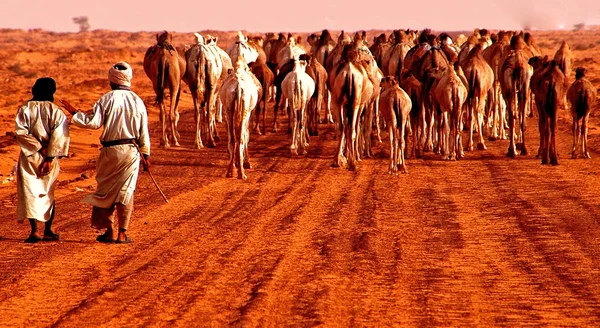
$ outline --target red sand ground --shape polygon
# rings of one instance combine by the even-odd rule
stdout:
[[[225,178],[227,155],[224,140],[214,149],[192,150],[193,122],[191,99],[186,86],[182,96],[180,129],[183,147],[169,150],[157,149],[159,132],[157,108],[150,106],[155,95],[142,68],[143,53],[154,41],[152,33],[125,33],[102,31],[77,34],[58,34],[41,31],[4,30],[0,32],[0,171],[5,181],[20,152],[12,136],[4,134],[14,130],[14,113],[30,96],[29,89],[37,77],[53,76],[58,82],[57,99],[67,99],[80,109],[91,109],[95,101],[108,90],[106,71],[117,60],[127,60],[134,68],[133,88],[149,106],[153,171],[171,202],[165,205],[146,174],[139,177],[134,218],[129,234],[136,242],[131,245],[106,245],[95,242],[96,232],[89,227],[90,206],[80,203],[83,196],[95,188],[94,174],[99,132],[72,128],[71,157],[62,161],[55,228],[61,235],[60,243],[23,244],[30,227],[15,223],[16,189],[14,180],[0,186],[0,326],[314,326],[519,326],[523,325],[600,326],[600,202],[598,109],[592,114],[590,134],[591,160],[570,160],[571,133],[569,113],[561,112],[559,146],[561,166],[543,166],[533,155],[510,159],[505,157],[507,141],[488,142],[488,151],[468,152],[465,161],[447,162],[428,152],[423,159],[408,161],[409,174],[396,177],[387,175],[387,138],[375,147],[375,158],[363,160],[356,173],[330,167],[335,145],[332,126],[320,125],[321,136],[312,138],[307,157],[289,157],[289,137],[283,133],[251,136],[250,155],[254,165],[247,182]],[[596,31],[534,33],[546,54],[553,54],[564,38],[571,45],[579,65],[586,65],[594,85],[600,85],[600,40]],[[528,119],[530,146],[537,149],[537,118]],[[174,43],[179,47],[193,39],[192,34],[175,34]],[[218,33],[224,48],[233,34]],[[224,125],[219,125],[219,134],[225,139]],[[92,178],[77,179],[83,172]]]

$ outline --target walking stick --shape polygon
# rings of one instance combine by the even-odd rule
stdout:
[[[163,192],[154,178],[151,172],[147,162],[142,153],[138,145],[134,141],[133,145],[134,144],[140,155],[144,164],[147,169],[147,171],[149,174],[154,184],[161,195],[167,204],[169,202]]]

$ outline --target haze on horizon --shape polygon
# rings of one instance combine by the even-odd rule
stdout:
[[[133,0],[126,1],[106,0],[97,2],[74,0],[58,0],[54,1],[40,0],[2,0],[0,4],[0,28],[28,29],[33,28],[62,32],[77,32],[79,27],[71,21],[73,17],[87,16],[92,29],[103,29],[134,32],[167,30],[181,32],[189,32],[205,30],[245,30],[253,32],[285,31],[310,32],[325,29],[354,31],[359,30],[403,28],[445,30],[449,31],[470,30],[476,27],[495,29],[522,29],[528,27],[535,29],[571,29],[574,24],[583,23],[587,25],[600,24],[600,1],[594,0],[523,0],[487,1],[457,0],[451,1],[431,0],[423,2],[417,1],[411,4],[390,0],[376,1],[376,5],[365,9],[347,6],[343,0],[306,0],[299,2],[290,2],[270,0],[238,1],[191,1],[187,0],[167,1],[177,6],[170,7],[164,4],[156,7],[151,1]]]

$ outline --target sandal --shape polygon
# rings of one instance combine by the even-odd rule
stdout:
[[[134,240],[130,239],[127,235],[125,240],[116,240],[115,243],[118,244],[130,244],[134,242],[132,241]]]
[[[51,234],[47,234],[45,233],[42,239],[44,241],[58,241],[60,238],[59,234],[57,234],[53,232],[49,233]]]
[[[99,242],[104,243],[113,243],[116,241],[113,239],[109,238],[106,234],[102,234],[102,235],[97,236],[96,240]]]

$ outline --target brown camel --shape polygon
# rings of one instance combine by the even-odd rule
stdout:
[[[379,100],[381,112],[387,123],[390,142],[390,164],[388,174],[397,174],[398,170],[402,173],[407,173],[406,164],[404,155],[406,146],[405,141],[405,137],[406,129],[409,124],[410,111],[412,106],[410,98],[405,91],[400,88],[395,78],[391,76],[386,76],[381,82],[382,93]]]
[[[482,150],[486,149],[483,133],[484,119],[486,103],[492,98],[491,94],[494,78],[494,73],[491,67],[484,59],[482,53],[482,44],[477,44],[471,51],[463,67],[464,73],[468,80],[468,92],[467,99],[468,107],[466,120],[469,124],[469,139],[467,149],[473,151],[473,139],[474,125],[476,122],[479,138],[478,149]]]
[[[400,30],[393,30],[394,40],[394,44],[388,48],[388,50],[384,54],[382,60],[382,66],[379,66],[382,68],[383,74],[393,76],[396,78],[396,81],[401,81],[401,72],[404,65],[405,58],[407,54],[411,49],[408,41],[408,37],[404,31]]]
[[[581,143],[581,150],[584,158],[590,158],[590,155],[587,149],[588,125],[589,116],[596,99],[596,92],[594,87],[585,75],[586,71],[584,67],[578,67],[576,70],[575,82],[570,86],[567,92],[567,98],[571,106],[571,112],[573,119],[573,137],[572,158],[577,158],[577,145]]]
[[[367,85],[365,82],[368,78],[362,66],[358,61],[358,54],[352,45],[345,45],[342,54],[342,59],[334,69],[330,75],[334,77],[332,92],[332,104],[341,135],[339,138],[338,147],[333,162],[333,166],[343,166],[347,163],[349,170],[356,170],[358,134],[358,121],[362,102],[362,97]]]
[[[319,113],[327,96],[328,91],[326,86],[328,74],[326,70],[316,58],[315,56],[306,54],[304,56],[309,64],[306,68],[306,73],[312,78],[315,83],[315,91],[312,96],[308,107],[307,118],[307,131],[310,136],[318,136],[318,123],[321,122]]]
[[[556,61],[552,60],[547,65],[539,67],[538,70],[543,70],[532,82],[532,91],[534,92],[539,114],[539,122],[541,140],[540,145],[540,155],[542,158],[542,164],[558,165],[558,156],[556,148],[556,140],[558,111],[564,104],[565,90],[566,92],[565,84],[566,80]]]
[[[196,149],[200,149],[204,147],[202,140],[203,132],[207,137],[207,146],[211,148],[216,146],[215,141],[219,141],[216,132],[216,118],[218,93],[225,76],[223,73],[224,68],[220,53],[216,50],[216,46],[212,46],[203,44],[198,44],[186,51],[186,58],[187,66],[184,77],[184,81],[188,84],[194,105],[195,113],[196,132],[194,145]]]
[[[508,157],[515,157],[517,153],[516,145],[517,129],[522,141],[521,148],[521,155],[527,155],[528,153],[525,141],[526,121],[526,111],[529,99],[530,89],[530,80],[533,73],[533,69],[528,63],[528,58],[524,51],[525,44],[521,36],[514,36],[511,40],[511,50],[502,63],[501,76],[500,80],[504,98],[506,102],[509,116],[510,142],[507,154]]]
[[[270,51],[268,52],[265,51],[267,56],[267,64],[274,74],[277,75],[278,69],[277,55],[282,48],[286,46],[287,40],[286,36],[282,33],[279,33],[276,41],[270,43]]]
[[[262,87],[262,91],[259,97],[256,107],[255,114],[255,124],[253,129],[252,129],[254,133],[261,135],[263,133],[266,134],[266,115],[268,95],[270,89],[273,85],[274,81],[274,77],[273,73],[266,64],[266,62],[262,61],[259,55],[259,59],[249,65],[251,71],[256,77],[259,80]],[[260,126],[260,117],[262,111],[262,132]]]
[[[464,156],[462,144],[462,108],[467,98],[467,89],[453,67],[443,67],[441,68],[432,70],[431,75],[436,81],[434,88],[432,90],[433,97],[441,112],[441,120],[437,123],[444,128],[441,129],[440,142],[442,144],[440,152],[446,159],[455,160]]]
[[[510,40],[509,33],[501,30],[498,34],[498,41],[497,41],[483,51],[483,56],[494,72],[494,81],[492,89],[491,99],[489,99],[488,126],[491,130],[489,140],[493,141],[497,139],[505,140],[506,138],[505,126],[507,125],[506,118],[506,105],[502,95],[501,84],[500,86],[501,72],[501,61],[510,50]]]
[[[422,156],[421,150],[425,132],[426,131],[425,120],[425,113],[422,101],[422,83],[414,76],[410,70],[403,69],[402,74],[402,78],[399,86],[410,96],[411,104],[410,119],[413,139],[411,151],[409,157],[416,158],[421,158]]]
[[[563,41],[561,47],[557,51],[554,56],[554,60],[556,60],[560,68],[563,72],[568,81],[570,78],[572,73],[572,69],[574,62],[574,57],[569,47],[566,42],[567,41]]]
[[[162,147],[169,148],[169,142],[167,132],[167,123],[170,127],[174,146],[179,146],[179,140],[180,136],[177,130],[178,121],[179,119],[178,106],[181,88],[181,81],[186,69],[186,64],[184,59],[180,57],[176,50],[172,45],[172,35],[166,31],[156,35],[157,44],[148,48],[145,54],[143,63],[144,71],[151,81],[156,95],[155,101],[160,108],[160,120],[162,128],[162,133],[160,143]],[[164,101],[164,90],[169,87],[170,97],[170,106],[169,115],[167,118]]]
[[[387,40],[385,33],[381,33],[380,35],[375,38],[374,42],[369,48],[369,49],[374,57],[378,66],[382,68],[383,68],[383,57],[387,50],[389,49],[390,45]]]

